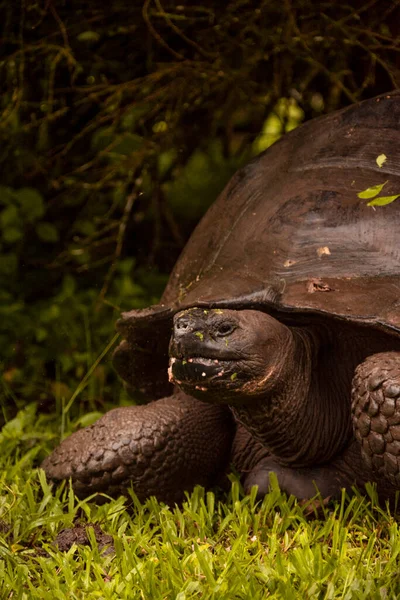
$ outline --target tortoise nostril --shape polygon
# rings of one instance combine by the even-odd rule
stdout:
[[[187,319],[179,319],[175,324],[175,332],[179,334],[183,334],[187,332],[189,329],[189,323]]]
[[[196,327],[196,322],[194,319],[187,316],[183,316],[175,320],[174,329],[175,335],[182,336],[187,334],[193,331]]]

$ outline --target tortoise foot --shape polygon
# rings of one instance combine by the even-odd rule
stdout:
[[[357,367],[353,381],[352,396],[353,425],[356,438],[361,445],[363,459],[367,465],[382,477],[398,488],[400,487],[400,352],[386,352],[370,356],[363,363]]]
[[[313,498],[319,493],[324,498],[330,497],[335,499],[340,497],[342,488],[350,488],[355,482],[355,478],[340,469],[336,468],[334,464],[314,467],[310,468],[294,468],[280,465],[271,457],[261,460],[245,478],[244,483],[245,493],[249,493],[253,486],[258,486],[257,497],[261,499],[270,490],[270,473],[275,473],[281,490],[289,495],[293,495],[300,500],[307,500]]]

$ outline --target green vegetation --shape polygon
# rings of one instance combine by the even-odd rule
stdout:
[[[260,1],[256,10],[250,0],[187,2],[70,2],[28,0],[18,3],[0,0],[0,80],[3,86],[0,101],[0,410],[0,531],[0,600],[176,598],[395,598],[399,593],[399,526],[389,510],[379,508],[371,490],[371,499],[345,499],[339,504],[301,506],[275,489],[256,507],[254,497],[240,498],[236,482],[228,498],[196,490],[181,509],[164,507],[151,500],[141,507],[134,498],[114,500],[100,506],[76,500],[68,486],[51,490],[37,467],[46,454],[70,431],[89,424],[110,407],[129,402],[110,366],[109,357],[115,340],[114,323],[121,311],[157,303],[172,267],[194,226],[238,167],[302,121],[399,86],[398,2],[361,0],[316,3],[310,0]],[[54,544],[59,531],[79,525],[88,526],[88,544],[61,550]],[[102,549],[99,528],[112,536],[113,551]],[[376,157],[379,168],[386,158]]]
[[[400,593],[400,545],[399,526],[389,509],[378,508],[373,489],[369,490],[370,498],[354,497],[335,504],[316,501],[301,506],[292,498],[286,500],[273,481],[273,489],[262,503],[256,503],[254,494],[245,498],[240,495],[238,483],[234,481],[228,499],[197,488],[181,507],[167,507],[151,499],[141,506],[134,497],[109,501],[100,506],[75,499],[68,485],[51,490],[42,472],[32,468],[35,459],[42,455],[44,447],[48,447],[54,432],[54,425],[49,418],[37,417],[33,408],[29,407],[3,429],[0,440],[0,575],[2,599],[127,599],[140,598],[149,600],[203,598],[225,599],[298,598],[395,599]],[[70,544],[65,540],[68,531],[57,537],[60,531],[74,527],[87,533],[86,543]]]

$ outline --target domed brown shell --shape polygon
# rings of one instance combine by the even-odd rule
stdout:
[[[392,92],[306,123],[288,134],[237,172],[198,225],[176,264],[159,305],[142,310],[124,313],[117,326],[128,341],[114,353],[117,369],[128,361],[132,374],[129,383],[146,382],[158,366],[165,363],[173,313],[192,306],[244,308],[252,307],[280,314],[282,319],[290,313],[317,313],[376,326],[400,335],[400,198],[384,206],[370,206],[356,195],[370,186],[386,183],[379,196],[400,195],[400,92]],[[153,366],[140,356],[139,348],[152,355]],[[377,156],[387,156],[381,167],[377,163]]]

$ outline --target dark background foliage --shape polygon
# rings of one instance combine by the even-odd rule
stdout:
[[[217,1],[188,1],[144,0],[103,2],[55,0],[0,2],[0,166],[0,320],[1,404],[4,420],[25,403],[38,399],[43,410],[65,407],[80,380],[91,369],[86,389],[79,395],[82,408],[95,410],[101,403],[117,402],[121,389],[108,363],[95,362],[113,335],[113,324],[120,311],[156,302],[179,252],[200,217],[238,167],[299,122],[400,86],[400,9],[397,0],[356,0],[316,3],[311,0]]]

